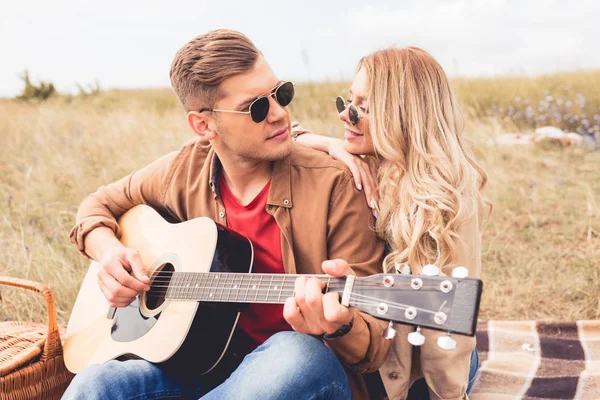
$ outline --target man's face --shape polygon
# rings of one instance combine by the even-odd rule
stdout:
[[[267,96],[269,100],[269,112],[264,121],[258,123],[254,122],[249,114],[240,114],[221,112],[214,112],[213,116],[221,150],[248,161],[272,161],[287,157],[292,151],[290,116],[287,107],[281,107],[273,97],[269,96],[270,92],[280,83],[264,58],[260,56],[250,72],[230,77],[221,83],[222,98],[214,104],[213,109],[247,111],[251,103],[258,97],[262,95]]]

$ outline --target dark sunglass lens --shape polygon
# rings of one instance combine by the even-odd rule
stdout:
[[[276,91],[276,98],[278,103],[283,107],[288,106],[291,102],[293,98],[295,93],[293,84],[290,82],[284,82]]]
[[[257,123],[264,121],[268,114],[269,110],[269,101],[267,97],[261,97],[254,101],[250,107],[250,111],[252,120]]]
[[[356,107],[353,105],[351,105],[348,110],[348,118],[352,125],[357,125],[359,121],[358,111]]]
[[[340,96],[339,95],[336,99],[336,108],[338,112],[338,113],[342,113],[345,109],[345,103],[344,99]]]

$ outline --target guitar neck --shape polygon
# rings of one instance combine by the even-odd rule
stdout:
[[[342,295],[347,278],[335,278],[325,275],[262,274],[236,273],[208,273],[186,272],[174,272],[170,277],[157,277],[157,280],[170,281],[164,298],[171,300],[181,300],[211,302],[283,304],[287,298],[294,295],[295,279],[300,276],[308,278],[315,277],[325,283],[324,293],[331,292],[336,292]]]

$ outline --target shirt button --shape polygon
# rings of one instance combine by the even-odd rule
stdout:
[[[288,199],[284,199],[283,203],[286,205],[290,204],[289,203],[289,200]]]
[[[220,211],[219,214],[219,215],[222,219],[223,217],[224,219],[225,213],[224,211]]]
[[[398,379],[398,375],[399,376],[397,372],[393,372],[389,374],[389,378],[393,380],[394,380]]]

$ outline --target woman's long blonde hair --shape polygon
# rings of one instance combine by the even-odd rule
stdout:
[[[360,60],[359,68],[365,68],[368,78],[369,127],[377,155],[381,160],[379,171],[379,216],[376,223],[377,230],[387,242],[391,251],[384,261],[384,269],[389,272],[395,264],[409,263],[413,274],[419,273],[424,265],[433,263],[444,270],[457,265],[458,226],[477,212],[481,204],[489,203],[482,192],[488,177],[463,142],[461,116],[445,73],[439,64],[430,54],[417,47],[382,49]]]

